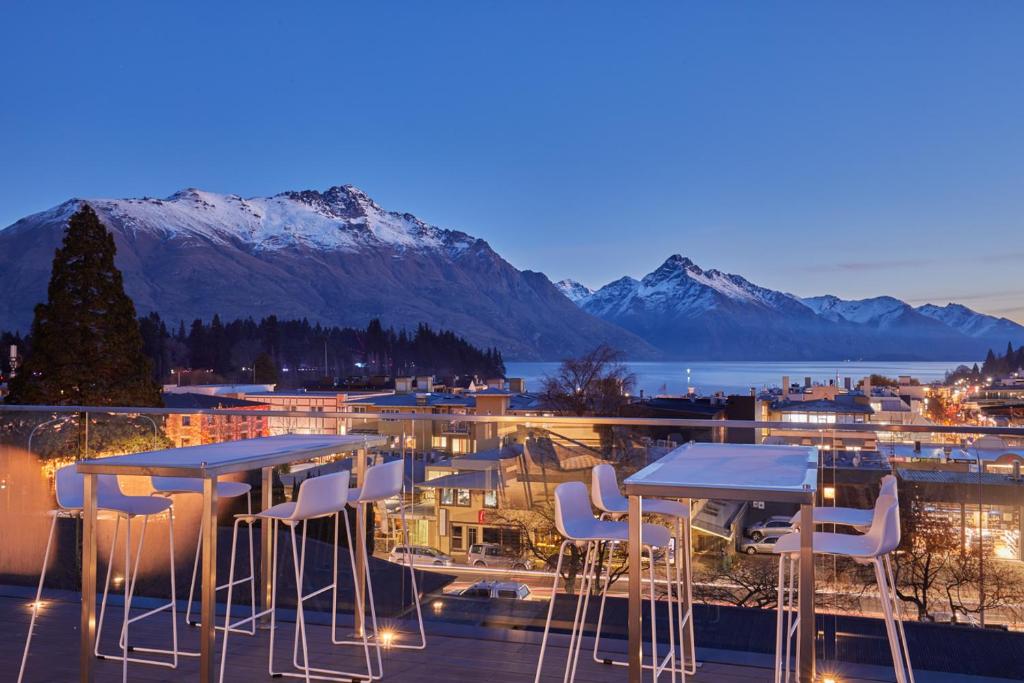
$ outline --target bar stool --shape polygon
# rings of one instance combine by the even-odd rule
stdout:
[[[155,499],[148,496],[129,496],[122,493],[116,475],[96,475],[98,511],[114,514],[116,519],[107,574],[97,627],[94,655],[102,659],[122,660],[122,680],[127,682],[127,664],[133,662],[173,668],[177,667],[176,598],[174,572],[173,510],[169,501]],[[168,512],[169,526],[169,552],[171,591],[170,602],[130,618],[131,603],[134,593],[139,565],[149,518]],[[76,465],[68,465],[57,470],[55,477],[56,496],[58,507],[51,512],[52,518],[38,586],[18,677],[19,683],[23,679],[55,531],[57,519],[64,516],[80,517],[84,509],[84,475],[77,472]],[[101,654],[99,646],[114,561],[114,552],[122,518],[125,519],[124,564],[124,618],[119,643],[122,655]],[[132,657],[127,654],[134,649],[127,645],[129,624],[167,609],[172,613],[172,650],[164,651],[173,657],[171,662]],[[142,517],[143,522],[134,567],[131,561],[131,524],[136,517]]]
[[[156,495],[168,497],[185,494],[203,494],[203,480],[195,478],[153,476],[150,481]],[[237,498],[246,495],[247,514],[252,515],[251,486],[247,483],[228,481],[217,481],[216,486],[217,500]],[[199,626],[200,622],[191,620],[191,609],[193,604],[200,560],[202,528],[197,537],[195,556],[186,607],[185,622],[191,626]],[[248,536],[250,571],[249,576],[238,579],[238,583],[250,583],[251,611],[256,612],[255,564],[254,543],[252,525],[249,525]],[[255,622],[250,628],[237,631],[249,635],[255,635]],[[179,654],[190,656],[199,656],[199,652],[179,652]],[[223,584],[216,587],[218,591],[226,589],[228,584]],[[220,625],[216,629],[224,629]]]
[[[679,633],[680,647],[687,637],[685,625],[690,624],[688,639],[689,651],[694,657],[688,662],[683,661],[685,668],[679,671],[683,676],[696,674],[695,640],[692,619],[691,529],[689,506],[677,501],[645,498],[642,504],[643,512],[667,518],[674,523],[675,559],[675,591],[677,610],[676,622]],[[598,464],[592,470],[591,499],[594,507],[611,517],[620,518],[628,514],[628,500],[621,494],[614,468],[608,464]],[[628,667],[628,661],[599,656],[599,647],[608,588],[611,576],[606,577],[602,594],[593,651],[593,657],[596,662]],[[686,607],[684,612],[682,597],[684,589],[686,596]],[[685,658],[686,649],[681,651],[681,659]]]
[[[404,458],[386,463],[375,465],[366,469],[362,486],[349,489],[348,505],[356,509],[376,504],[382,512],[394,534],[394,520],[387,512],[384,506],[384,501],[401,495],[404,485]],[[417,643],[397,643],[395,638],[388,644],[388,648],[420,650],[426,648],[426,637],[412,554],[409,550],[408,529],[403,504],[400,508],[399,515],[402,525],[405,562],[409,571],[412,592],[417,616],[419,639]],[[367,565],[366,578],[367,598],[365,602],[369,604],[372,622],[376,625],[375,602],[370,574]],[[332,621],[332,636],[334,644],[359,644],[359,641],[344,640],[337,637],[336,630],[336,609]],[[366,534],[359,531],[360,547],[364,561],[368,563],[368,549],[366,541]],[[377,649],[378,672],[372,677],[377,680],[383,675],[379,643]],[[373,637],[377,643],[378,635],[375,625]]]
[[[881,598],[886,629],[895,671],[897,683],[913,683],[914,679],[902,619],[894,619],[894,605],[898,609],[894,578],[887,556],[895,550],[900,541],[899,505],[895,495],[879,495],[872,513],[872,521],[866,534],[842,534],[823,532],[813,532],[813,553],[848,557],[862,564],[872,564]],[[798,616],[794,617],[794,587],[795,565],[800,549],[801,531],[783,535],[775,545],[774,552],[779,554],[779,572],[775,672],[775,683],[790,681],[790,652],[793,633],[799,634],[801,626]],[[789,577],[787,586],[785,568],[788,561]],[[799,661],[799,636],[795,653]],[[784,634],[786,639],[784,656],[782,648]],[[784,610],[786,614],[784,628],[783,617]]]
[[[545,624],[534,683],[539,683],[553,614],[557,588],[566,549],[570,544],[586,544],[584,567],[567,657],[564,681],[568,683],[574,680],[581,647],[590,591],[596,576],[598,548],[602,543],[628,542],[628,522],[594,518],[586,486],[581,482],[565,482],[555,489],[555,521],[558,531],[565,539],[560,546],[552,587],[552,594]],[[658,525],[645,523],[641,527],[641,541],[649,559],[651,637],[652,641],[651,664],[647,668],[652,669],[654,682],[664,670],[671,672],[674,681],[676,670],[674,615],[670,603],[668,611],[669,629],[669,653],[662,661],[658,659],[656,618],[655,563],[655,549],[669,549],[670,535],[667,529]],[[667,551],[665,557],[666,574],[670,570]]]
[[[843,526],[849,526],[863,533],[867,531],[871,524],[873,516],[873,509],[850,508],[846,507],[816,506],[813,511],[813,517],[815,525],[824,524],[833,524]],[[889,495],[898,497],[896,476],[886,474],[881,481],[879,495]],[[792,519],[793,526],[799,526],[801,513],[797,512]],[[885,559],[888,563],[888,555]]]
[[[229,635],[245,623],[253,623],[262,616],[270,614],[270,640],[268,660],[268,673],[273,677],[285,676],[298,678],[336,681],[369,680],[371,675],[370,643],[364,629],[362,640],[368,673],[350,672],[320,668],[310,666],[304,609],[304,602],[329,590],[336,605],[338,584],[337,564],[339,516],[344,519],[348,538],[352,538],[347,516],[343,514],[348,498],[350,473],[343,471],[306,479],[301,484],[295,501],[282,503],[256,514],[237,515],[233,528],[225,626],[221,655],[220,680],[224,680],[227,660]],[[235,622],[231,621],[232,598],[235,584],[234,571],[239,526],[244,523],[251,525],[258,520],[272,525],[273,552],[271,606],[267,609]],[[296,580],[296,636],[293,648],[293,666],[299,671],[275,671],[274,666],[274,641],[276,620],[278,524],[283,524],[289,528],[294,571]],[[334,516],[333,582],[307,593],[303,592],[307,524],[309,520]],[[303,523],[301,549],[296,533],[296,525]],[[356,576],[355,555],[349,552],[353,576]],[[355,591],[357,609],[361,609],[359,591]],[[302,664],[298,660],[298,646],[301,642]]]

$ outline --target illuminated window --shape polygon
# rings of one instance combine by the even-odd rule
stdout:
[[[497,491],[484,491],[483,503],[484,507],[489,508],[498,508]]]

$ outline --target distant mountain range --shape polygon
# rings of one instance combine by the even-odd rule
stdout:
[[[851,302],[828,296],[804,299],[755,285],[740,276],[702,268],[677,254],[640,280],[624,277],[594,291],[570,279],[554,284],[542,273],[515,269],[480,238],[427,224],[411,214],[385,210],[357,188],[345,184],[322,191],[307,190],[250,199],[187,188],[164,199],[74,199],[20,220],[0,232],[0,329],[28,331],[34,305],[45,299],[52,259],[70,215],[86,200],[111,230],[118,248],[117,264],[140,313],[156,311],[167,321],[272,315],[361,328],[375,316],[390,326],[410,328],[421,323],[454,330],[478,346],[497,346],[509,360],[558,360],[605,343],[622,350],[629,359],[830,360],[923,360],[980,359],[988,349],[1024,344],[1024,326],[957,305],[913,307],[890,296]]]
[[[625,276],[594,291],[570,279],[556,284],[566,296],[587,312],[636,333],[672,357],[742,360],[815,360],[854,359],[877,360],[941,360],[981,358],[989,348],[1000,350],[1010,341],[1016,346],[1024,343],[1024,326],[1007,319],[986,315],[957,304],[913,306],[889,296],[853,301],[825,295],[803,299],[790,294],[760,287],[737,275],[702,269],[687,258],[676,254],[640,280]]]
[[[156,311],[167,321],[209,319],[216,313],[228,319],[271,315],[359,327],[378,316],[386,326],[414,328],[420,322],[456,331],[478,346],[497,346],[508,359],[553,359],[578,354],[602,342],[627,350],[632,358],[653,358],[662,355],[644,340],[571,304],[542,273],[515,269],[480,238],[426,224],[409,213],[388,212],[355,187],[345,185],[318,192],[309,190],[248,199],[193,189],[182,190],[165,199],[73,199],[51,209],[23,218],[0,232],[0,329],[29,329],[35,304],[45,299],[55,247],[59,246],[68,218],[87,200],[114,235],[126,288],[141,313]]]

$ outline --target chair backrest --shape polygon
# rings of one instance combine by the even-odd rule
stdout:
[[[901,534],[898,500],[894,495],[879,495],[875,505],[871,526],[865,536],[875,541],[875,549],[874,554],[878,556],[890,553],[899,545]]]
[[[897,485],[897,480],[895,476],[890,474],[883,477],[881,481],[880,491],[880,495],[891,495],[898,498]]]
[[[589,526],[594,521],[594,517],[586,487],[582,482],[575,481],[562,483],[557,486],[554,493],[555,501],[555,523],[558,530],[565,538],[570,539],[585,538],[584,525]]]
[[[347,504],[350,474],[347,470],[306,479],[300,485],[295,508],[289,518],[296,520],[312,518],[334,513],[344,509]]]
[[[55,474],[55,486],[57,503],[62,508],[72,510],[82,509],[84,505],[84,487],[85,475],[78,472],[75,463],[59,468]],[[120,488],[117,475],[97,475],[97,505],[100,509],[106,504],[110,505],[125,497]]]
[[[591,499],[594,506],[603,512],[624,513],[628,512],[628,500],[621,494],[614,468],[609,464],[600,464],[592,467]]]
[[[372,466],[367,469],[361,486],[360,501],[379,501],[400,495],[403,487],[404,465],[404,459],[399,459],[391,462]]]

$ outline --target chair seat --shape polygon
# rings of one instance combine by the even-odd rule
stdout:
[[[576,533],[572,540],[581,541],[611,541],[624,542],[628,541],[628,522],[622,521],[609,521],[594,518],[590,521],[585,523],[581,522],[575,529]],[[641,533],[643,545],[666,548],[670,545],[670,532],[664,527],[655,524],[643,523]]]
[[[813,512],[815,524],[834,524],[848,526],[860,529],[870,527],[873,515],[873,509],[866,509],[839,507],[815,507]],[[799,525],[801,513],[797,512],[792,519],[793,525]]]
[[[667,517],[689,519],[690,515],[690,510],[688,506],[677,501],[655,498],[648,498],[644,497],[642,503],[642,510],[644,514],[654,514]],[[612,505],[607,501],[605,501],[605,511],[617,515],[623,515],[628,514],[628,502],[618,505]]]
[[[171,477],[154,477],[152,479],[152,485],[157,492],[164,493],[196,493],[201,494],[203,490],[203,480],[199,478]],[[216,487],[217,496],[223,498],[233,498],[242,496],[250,492],[251,486],[246,483],[230,481],[218,481]]]
[[[655,514],[668,517],[685,519],[689,519],[690,515],[690,510],[689,506],[677,501],[662,499],[654,499],[644,498],[642,502],[642,511],[646,514]]]
[[[132,516],[148,516],[162,513],[171,507],[172,503],[169,499],[149,496],[112,496],[110,497],[101,497],[97,502],[97,507],[102,510],[113,511]]]
[[[814,554],[820,554],[837,555],[858,558],[870,558],[875,556],[877,542],[863,535],[842,534],[823,532],[815,532],[812,541]],[[792,554],[800,552],[801,532],[793,532],[780,537],[773,547],[773,552],[777,554]]]

